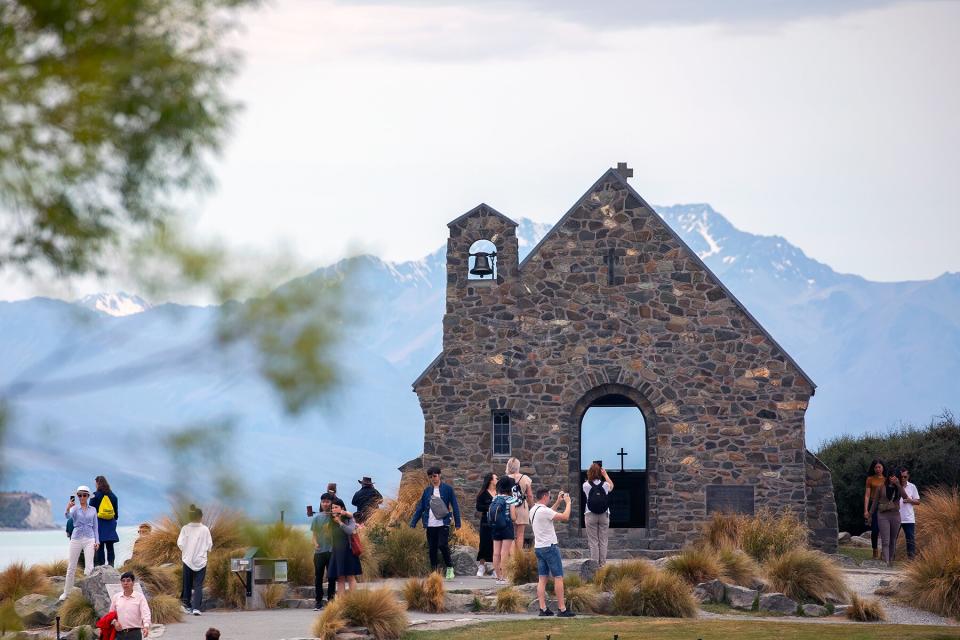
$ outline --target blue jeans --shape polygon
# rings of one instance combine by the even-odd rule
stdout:
[[[538,564],[538,576],[544,576],[563,577],[563,569],[561,556],[558,545],[554,544],[549,547],[535,548],[535,553]]]
[[[905,534],[906,542],[906,546],[908,558],[913,559],[915,555],[916,548],[915,537],[915,523],[901,523],[901,528]]]

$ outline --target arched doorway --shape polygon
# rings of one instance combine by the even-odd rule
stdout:
[[[594,461],[601,460],[616,488],[610,496],[610,528],[646,528],[648,520],[648,454],[650,450],[647,434],[647,422],[639,404],[623,393],[612,392],[596,395],[586,406],[580,418],[580,485],[586,480],[587,471]],[[581,509],[581,528],[583,525],[583,509]],[[585,504],[585,499],[581,492],[581,503]]]

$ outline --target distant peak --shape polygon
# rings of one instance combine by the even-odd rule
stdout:
[[[116,317],[128,316],[140,313],[152,308],[152,305],[139,296],[122,292],[114,293],[100,293],[87,295],[75,302],[80,305],[104,314]]]

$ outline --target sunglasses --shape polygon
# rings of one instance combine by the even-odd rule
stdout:
[[[85,497],[89,497],[89,494],[87,493],[78,493],[77,496],[82,498]]]
[[[440,477],[441,474],[437,473],[435,474],[429,474],[429,477]]]

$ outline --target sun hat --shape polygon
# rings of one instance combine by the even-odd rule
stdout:
[[[77,494],[82,493],[80,492],[85,492],[89,494],[92,493],[89,487],[85,485],[81,485],[79,486],[78,486],[75,492]]]

